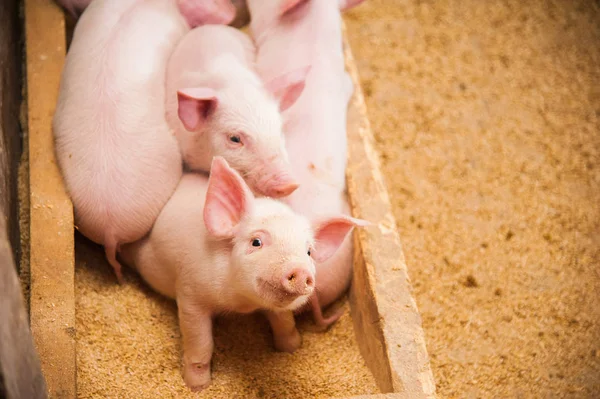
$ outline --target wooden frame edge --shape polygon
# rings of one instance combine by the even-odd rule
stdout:
[[[72,205],[66,193],[54,154],[54,143],[52,131],[52,119],[56,105],[60,80],[66,52],[65,24],[63,11],[51,0],[25,0],[25,26],[28,129],[29,145],[30,225],[30,324],[46,381],[49,397],[76,398],[76,349],[75,334],[74,249],[73,212]]]
[[[376,151],[358,71],[347,37],[346,26],[343,24],[344,50],[347,70],[354,84],[354,92],[348,111],[348,155],[347,178],[348,190],[353,216],[374,223],[370,227],[358,229],[354,234],[355,250],[355,263],[353,281],[350,292],[351,311],[359,348],[382,393],[394,392],[406,395],[411,398],[435,398],[435,384],[429,361],[420,315],[412,294],[412,289],[398,233],[378,155]],[[372,395],[363,397],[383,398],[388,396]]]

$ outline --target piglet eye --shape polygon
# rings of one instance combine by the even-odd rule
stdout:
[[[229,140],[234,143],[239,144],[241,144],[241,139],[239,135],[231,135],[230,137],[229,135]]]
[[[307,252],[307,254],[310,258],[311,254],[310,248]]]
[[[252,239],[252,246],[255,247],[262,247],[262,241],[260,239],[256,238]]]

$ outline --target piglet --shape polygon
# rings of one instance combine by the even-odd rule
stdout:
[[[192,1],[158,0],[93,0],[77,24],[63,71],[57,106],[53,121],[56,154],[63,177],[74,206],[76,226],[89,239],[104,245],[107,257],[121,281],[121,267],[116,257],[120,244],[138,240],[149,231],[160,211],[178,184],[182,172],[181,159],[176,140],[169,133],[169,128],[165,118],[165,77],[167,61],[176,44],[193,24],[203,20],[227,23],[234,17],[233,11],[210,14],[204,6],[205,0],[194,0],[198,4],[194,9]]]
[[[251,16],[250,30],[258,48],[256,64],[258,72],[264,81],[282,79],[306,65],[311,65],[302,94],[295,104],[283,114],[286,142],[293,170],[301,187],[284,200],[296,211],[313,221],[325,214],[350,213],[346,197],[345,174],[347,156],[346,119],[347,105],[353,91],[352,81],[344,70],[344,60],[342,45],[340,9],[346,9],[359,4],[361,0],[334,1],[312,0],[281,0],[275,1],[247,0]],[[317,279],[316,292],[310,300],[316,324],[324,328],[337,320],[341,314],[339,311],[328,318],[323,317],[321,309],[338,299],[349,286],[352,274],[353,254],[351,237],[347,237],[339,251],[326,263],[317,263]]]
[[[213,350],[212,319],[217,314],[227,312],[249,313],[260,309],[265,311],[273,331],[276,350],[292,352],[300,346],[301,338],[295,327],[292,311],[305,303],[313,291],[315,283],[315,267],[312,260],[323,261],[332,255],[350,230],[361,221],[344,216],[323,220],[313,228],[307,219],[295,213],[283,203],[266,197],[256,198],[237,172],[231,168],[223,158],[215,156],[208,179],[202,174],[184,174],[174,194],[162,211],[149,235],[139,242],[125,246],[122,253],[125,262],[135,267],[141,275],[156,291],[177,301],[180,326],[183,339],[183,376],[187,385],[194,391],[203,390],[210,382],[210,362]]]
[[[193,171],[208,171],[213,156],[223,156],[231,166],[242,174],[254,192],[271,197],[287,196],[299,186],[292,175],[282,133],[282,124],[280,112],[290,107],[301,93],[308,67],[302,71],[288,74],[269,84],[278,88],[278,102],[269,93],[253,69],[255,49],[249,37],[235,28],[220,25],[205,25],[197,28],[188,33],[178,45],[168,63],[167,76],[167,119],[179,142],[185,164]]]

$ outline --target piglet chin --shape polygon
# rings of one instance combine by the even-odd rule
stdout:
[[[297,310],[307,303],[311,295],[304,295],[297,298],[290,302],[283,302],[274,300],[271,298],[265,300],[265,304],[266,304],[265,308],[275,311],[285,311],[283,310],[295,311]]]
[[[258,288],[257,292],[263,303],[263,307],[276,311],[287,310],[295,310],[307,303],[314,290],[313,288],[308,289],[307,293],[300,295],[296,294],[292,294],[276,287],[271,282],[258,278]]]
[[[310,295],[305,295],[300,297],[299,297],[284,308],[286,310],[288,310],[293,311],[298,309],[308,302]]]

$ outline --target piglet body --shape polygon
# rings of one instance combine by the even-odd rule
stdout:
[[[255,192],[273,197],[282,197],[296,190],[297,184],[291,173],[282,133],[280,110],[291,106],[302,90],[307,70],[286,79],[287,84],[279,94],[279,102],[266,90],[262,82],[253,69],[255,49],[250,39],[244,33],[227,26],[207,25],[191,30],[178,45],[169,61],[167,75],[167,118],[179,142],[185,164],[193,171],[208,171],[212,157],[216,155],[224,157],[232,167],[241,173]]]
[[[344,9],[359,4],[360,0],[351,1],[285,0],[266,2],[258,0],[247,0],[252,19],[249,27],[257,45],[257,70],[264,81],[271,81],[289,71],[311,64],[311,69],[306,79],[304,90],[297,102],[284,113],[284,128],[292,169],[299,181],[301,187],[284,200],[294,209],[311,220],[316,220],[328,214],[350,213],[346,196],[345,173],[347,157],[346,118],[347,105],[353,90],[351,79],[345,72],[342,45],[340,8]],[[348,287],[351,281],[353,256],[351,237],[347,237],[339,251],[327,262],[317,264],[317,285],[311,303],[316,323],[324,327],[334,322],[340,316],[339,312],[327,319],[322,318],[321,309],[339,298]]]
[[[315,270],[312,258],[326,259],[335,251],[346,235],[358,222],[350,218],[341,217],[328,220],[313,229],[307,219],[294,213],[284,204],[268,198],[255,198],[240,176],[221,158],[214,158],[209,179],[201,174],[185,174],[172,197],[162,211],[148,237],[123,249],[124,260],[135,267],[145,280],[157,291],[177,300],[184,353],[184,381],[193,390],[201,390],[210,383],[210,361],[213,349],[212,332],[212,317],[223,312],[247,313],[260,309],[266,310],[274,335],[276,349],[292,352],[300,345],[300,336],[295,328],[292,311],[306,302],[313,291]]]
[[[165,118],[165,76],[167,60],[178,40],[190,29],[174,0],[93,0],[77,24],[63,71],[57,107],[53,122],[57,158],[69,193],[74,205],[76,224],[81,232],[90,239],[105,246],[106,256],[121,280],[120,266],[115,256],[121,244],[138,240],[149,231],[160,211],[174,190],[181,176],[181,158],[176,141],[169,133],[169,128]],[[191,19],[197,18],[201,9],[196,9],[187,16]]]

